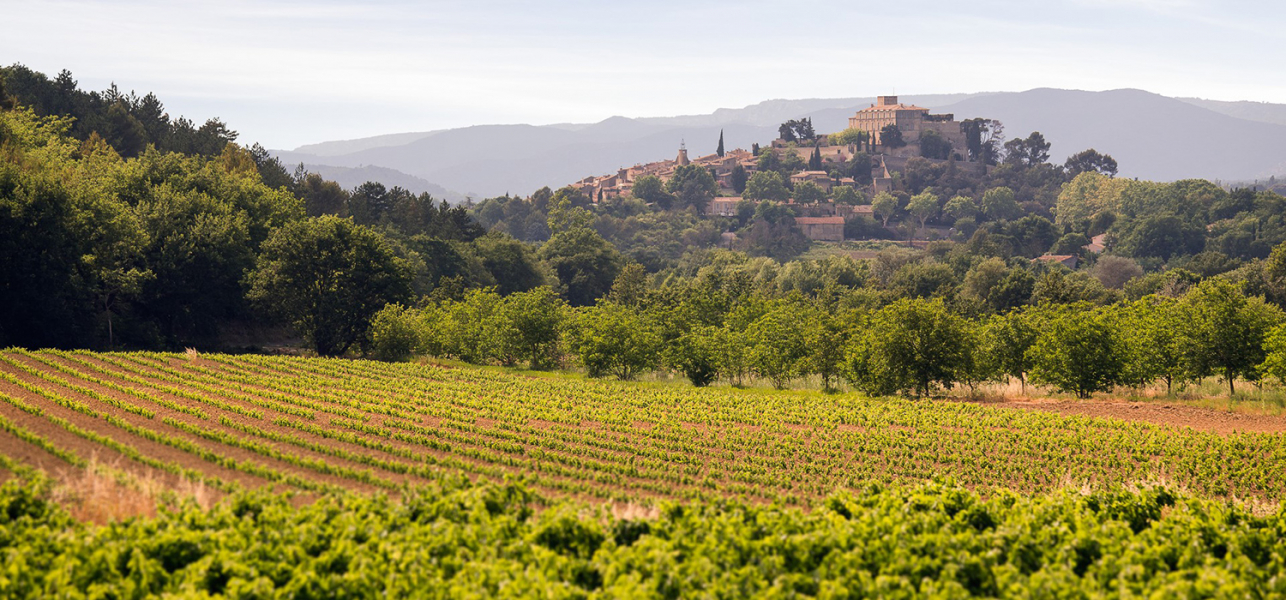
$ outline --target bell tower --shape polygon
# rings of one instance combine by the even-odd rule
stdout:
[[[681,140],[680,146],[676,160],[676,163],[681,166],[688,165],[690,164],[685,144],[685,142]]]

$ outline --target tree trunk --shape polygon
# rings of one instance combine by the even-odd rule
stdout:
[[[1235,393],[1234,384],[1233,374],[1231,369],[1226,369],[1226,380],[1227,378],[1230,394],[1230,400]]]

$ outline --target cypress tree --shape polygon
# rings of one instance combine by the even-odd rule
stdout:
[[[809,170],[816,171],[822,169],[822,161],[819,146],[815,144],[814,152],[810,157],[808,165]]]
[[[725,151],[723,130],[721,129],[717,148],[716,153],[721,158],[725,156]]]

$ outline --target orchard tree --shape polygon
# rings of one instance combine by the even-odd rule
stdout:
[[[839,317],[823,311],[818,311],[815,317],[807,320],[804,330],[804,335],[807,352],[803,362],[803,371],[821,376],[823,391],[832,391],[843,373],[846,347],[848,343],[849,331]]]
[[[1106,391],[1122,381],[1125,363],[1125,351],[1115,328],[1103,309],[1097,309],[1086,303],[1045,308],[1038,318],[1040,333],[1028,353],[1031,360],[1031,378],[1035,383],[1052,385],[1060,391],[1073,393],[1083,399],[1098,391]]]
[[[860,332],[854,334],[847,356],[847,377],[857,387],[870,394],[912,393],[920,397],[927,396],[935,386],[950,387],[959,380],[959,374],[971,364],[974,338],[968,330],[971,324],[949,310],[941,299],[900,299],[873,314]]]
[[[986,360],[990,365],[990,370],[996,374],[1016,378],[1020,381],[1021,394],[1026,394],[1027,374],[1032,370],[1034,357],[1030,351],[1036,342],[1039,331],[1030,314],[1022,310],[1013,310],[1005,314],[992,317],[983,327],[981,348]]]
[[[594,306],[581,309],[570,332],[569,340],[572,351],[577,355],[591,377],[600,377],[611,374],[622,380],[628,380],[656,367],[660,356],[662,341],[654,322],[630,308],[610,302],[601,302]]]
[[[310,341],[320,356],[338,356],[363,339],[375,314],[387,304],[406,300],[410,297],[411,270],[407,263],[396,256],[387,242],[375,231],[338,217],[322,216],[292,222],[275,231],[262,246],[256,267],[247,277],[250,300],[263,311],[290,322]]]
[[[1266,303],[1259,297],[1246,297],[1241,284],[1216,278],[1204,281],[1186,295],[1180,302],[1177,310],[1182,326],[1179,333],[1179,340],[1189,372],[1196,377],[1219,375],[1227,382],[1230,396],[1235,394],[1234,380],[1238,377],[1254,380],[1258,379],[1257,367],[1264,362],[1264,340],[1270,330],[1282,321],[1281,311]]]
[[[566,310],[564,301],[550,288],[542,286],[523,292],[514,293],[505,297],[498,309],[496,317],[501,326],[500,334],[504,337],[504,344],[516,358],[526,360],[532,369],[546,368],[558,363],[559,346],[564,325]]]
[[[666,348],[663,356],[667,365],[683,374],[694,386],[703,387],[714,381],[720,372],[721,342],[721,333],[718,327],[706,325],[699,325],[692,328],[671,342]]]
[[[1181,347],[1180,332],[1185,327],[1178,309],[1178,302],[1171,298],[1152,295],[1118,307],[1118,327],[1127,350],[1126,379],[1140,385],[1145,385],[1159,379],[1166,384],[1167,396],[1172,393],[1174,383],[1187,379],[1184,369],[1184,354]]]
[[[801,375],[804,371],[809,349],[800,323],[807,319],[798,306],[783,303],[769,309],[766,313],[750,324],[746,331],[746,339],[748,343],[749,363],[754,371],[760,376],[770,380],[777,389],[783,389],[787,382]]]

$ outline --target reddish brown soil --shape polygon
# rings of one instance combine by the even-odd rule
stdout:
[[[988,406],[1004,409],[1035,410],[1070,415],[1110,418],[1143,422],[1172,427],[1184,427],[1226,435],[1234,433],[1286,433],[1286,417],[1280,416],[1246,414],[1185,405],[1176,403],[1087,400],[1083,401],[1049,400],[990,402]]]

